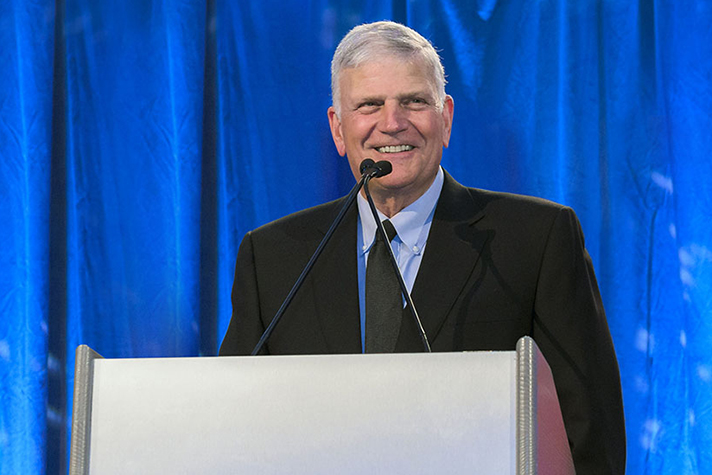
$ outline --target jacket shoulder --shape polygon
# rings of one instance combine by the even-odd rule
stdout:
[[[571,209],[566,206],[547,199],[527,195],[504,192],[486,190],[475,188],[466,188],[475,201],[481,203],[484,209],[490,210],[529,213],[533,212],[540,213],[551,213],[556,214],[565,209]]]
[[[463,213],[473,215],[475,220],[485,216],[499,220],[503,219],[514,220],[530,221],[534,218],[538,219],[547,218],[552,219],[563,211],[574,214],[571,208],[543,198],[519,194],[468,187],[460,184],[450,176],[446,174],[446,182],[441,196],[444,216],[457,216]]]
[[[304,239],[309,240],[322,237],[337,214],[344,201],[344,197],[339,199],[301,210],[278,219],[261,226],[250,232],[254,239],[282,239],[286,237],[293,239]]]

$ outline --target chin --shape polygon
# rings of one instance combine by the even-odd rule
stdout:
[[[391,176],[390,175],[379,179],[378,178],[377,182],[380,188],[391,191],[396,191],[407,187],[412,184],[412,181],[402,178],[403,177]]]

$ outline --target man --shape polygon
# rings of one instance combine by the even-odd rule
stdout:
[[[462,187],[440,167],[442,149],[449,145],[454,102],[445,92],[444,70],[432,45],[415,31],[389,21],[355,27],[339,44],[332,63],[332,104],[327,113],[338,154],[346,157],[355,176],[360,178],[359,165],[365,158],[390,161],[393,173],[371,181],[371,192],[382,219],[389,219],[397,234],[391,243],[434,351],[513,350],[520,336],[532,335],[552,368],[577,474],[624,473],[625,463],[625,437],[618,367],[591,262],[586,251],[579,222],[571,209],[540,199]],[[270,354],[363,352],[376,332],[368,330],[366,275],[369,254],[375,247],[376,226],[362,195],[357,206],[351,208],[265,347]],[[223,355],[249,354],[342,205],[343,198],[278,220],[246,234],[239,251],[233,293],[233,317],[220,350]],[[406,308],[391,346],[398,352],[423,351],[416,327]]]

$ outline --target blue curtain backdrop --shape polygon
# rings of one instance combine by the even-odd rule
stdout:
[[[451,145],[442,164],[464,184],[541,196],[572,206],[580,216],[597,273],[621,367],[628,434],[628,474],[712,473],[712,164],[712,2],[703,0],[596,1],[592,0],[395,0],[391,1],[287,0],[220,2],[213,0],[126,0],[118,2],[87,0],[2,0],[0,8],[0,474],[66,473],[75,346],[84,342],[106,357],[194,356],[215,354],[230,317],[230,292],[237,245],[246,231],[282,215],[344,194],[353,182],[344,160],[335,153],[327,125],[330,58],[339,39],[355,24],[387,18],[409,24],[431,39],[441,51],[456,107]]]

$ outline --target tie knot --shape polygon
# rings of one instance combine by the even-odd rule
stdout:
[[[386,234],[388,237],[389,241],[392,241],[395,236],[396,236],[397,232],[390,220],[386,219],[382,223],[386,232]]]

